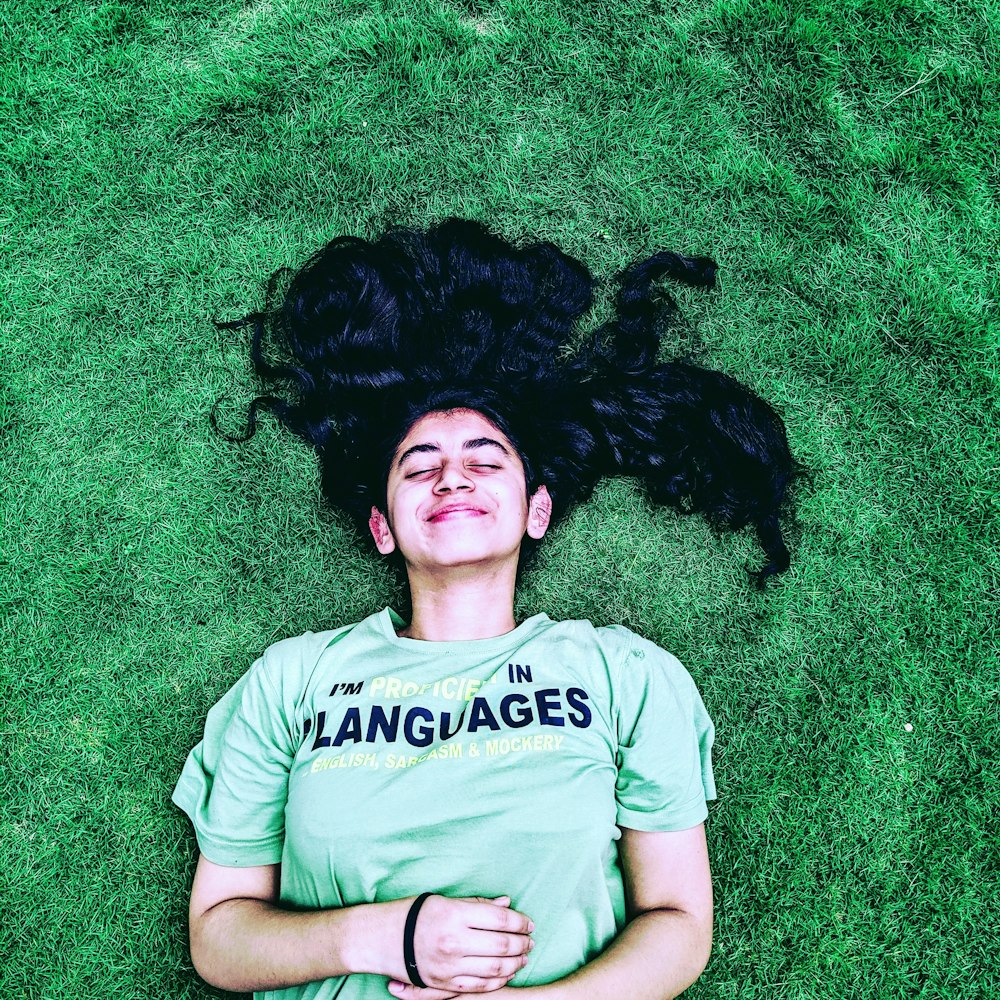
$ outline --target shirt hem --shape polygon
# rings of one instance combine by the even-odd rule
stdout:
[[[623,809],[618,810],[616,818],[617,826],[645,832],[675,832],[693,828],[704,822],[708,815],[707,805],[702,801],[700,808],[689,808],[678,814],[674,813],[667,817],[659,817],[655,814]]]
[[[187,815],[192,824],[201,854],[213,863],[223,867],[247,868],[281,863],[284,840],[284,833],[271,837],[264,841],[248,841],[222,840],[212,835],[201,826],[196,818],[197,809],[195,803],[188,801],[184,795],[182,789],[176,789],[170,800]]]

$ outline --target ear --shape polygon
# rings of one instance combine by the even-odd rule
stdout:
[[[371,510],[369,521],[369,527],[377,549],[382,555],[388,555],[394,551],[396,547],[388,521],[383,513],[373,506]]]
[[[528,512],[527,534],[533,539],[538,540],[544,536],[550,523],[552,515],[552,500],[545,485],[541,485],[529,499]]]

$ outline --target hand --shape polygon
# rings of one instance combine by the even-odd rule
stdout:
[[[490,900],[477,897],[455,899],[434,894],[424,902],[418,917],[414,935],[414,952],[421,978],[427,985],[424,990],[395,979],[390,982],[389,989],[393,995],[408,1000],[446,1000],[463,994],[492,992],[501,988],[527,963],[527,956],[534,944],[529,935],[535,926],[527,916],[511,909],[509,896]]]
[[[470,995],[467,993],[461,994],[429,988],[422,989],[415,986],[397,981],[391,981],[389,987],[391,994],[401,1000],[455,1000],[460,997]],[[526,992],[513,987],[503,987],[496,991],[490,991],[489,1000],[500,1000],[504,998],[509,1000],[517,995],[520,1000],[520,994]],[[529,993],[535,994],[535,989],[528,989]]]

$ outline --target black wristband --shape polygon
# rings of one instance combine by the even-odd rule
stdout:
[[[411,905],[406,918],[403,935],[403,952],[404,964],[411,983],[419,988],[427,988],[420,976],[416,961],[414,949],[414,937],[416,924],[420,909],[425,901],[433,893],[425,892],[416,897]]]

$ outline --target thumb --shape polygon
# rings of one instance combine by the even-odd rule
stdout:
[[[511,904],[511,896],[503,896],[491,898],[478,896],[472,897],[468,897],[471,902],[483,903],[503,907],[509,907]]]

